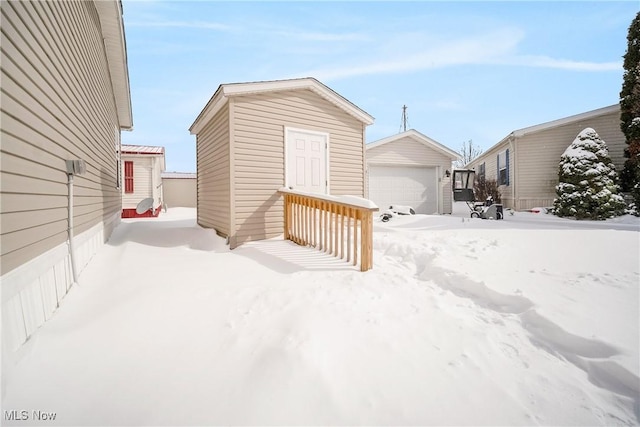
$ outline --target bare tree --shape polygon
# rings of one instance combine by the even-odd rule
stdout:
[[[461,160],[457,160],[453,163],[455,168],[462,168],[476,158],[481,154],[483,150],[479,147],[475,146],[472,140],[469,140],[465,142],[464,141],[458,153],[461,155]]]

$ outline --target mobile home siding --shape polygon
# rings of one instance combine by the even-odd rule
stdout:
[[[553,126],[553,122],[547,129],[545,124],[540,125],[543,129],[527,128],[512,132],[508,137],[470,163],[467,167],[474,169],[480,164],[484,162],[486,166],[486,177],[497,178],[497,154],[509,148],[509,169],[510,185],[500,187],[505,205],[520,210],[526,210],[539,206],[551,206],[555,197],[555,187],[558,182],[558,167],[561,155],[583,129],[591,126],[605,142],[617,171],[621,170],[624,164],[625,138],[619,127],[619,108],[606,107],[605,112],[599,115],[597,110],[590,117],[580,118]]]
[[[74,238],[77,269],[81,271],[96,251],[108,238],[119,220],[122,200],[118,177],[117,151],[120,145],[120,128],[131,126],[126,59],[121,64],[119,55],[126,56],[120,30],[119,3],[70,2],[45,2],[1,1],[0,8],[2,47],[0,62],[0,136],[2,143],[0,150],[0,258],[2,286],[3,357],[20,346],[53,313],[73,282],[68,245],[68,189],[65,160],[83,159],[88,169],[85,174],[74,177]],[[114,33],[105,32],[101,23],[111,26]],[[111,73],[111,64],[124,65]],[[123,81],[112,81],[114,74]],[[118,117],[119,111],[128,117]],[[115,62],[108,63],[108,56]]]
[[[615,111],[608,114],[567,124],[538,132],[527,134],[517,139],[518,151],[518,197],[520,204],[517,209],[529,209],[536,206],[551,206],[555,197],[555,187],[558,182],[558,167],[561,155],[583,129],[589,127],[593,128],[606,143],[608,147],[610,156],[618,171],[622,170],[624,158],[625,139],[619,128],[619,111]]]
[[[509,185],[500,185],[499,190],[501,195],[502,203],[505,207],[514,208],[513,190],[515,182],[518,182],[518,176],[514,177],[514,173],[518,173],[515,167],[515,158],[519,147],[514,144],[510,143],[509,137],[474,160],[466,166],[469,169],[474,169],[476,172],[476,180],[479,167],[483,162],[485,165],[485,178],[488,180],[494,180],[498,181],[498,155],[508,149],[509,150],[508,173],[508,179]]]
[[[197,141],[197,214],[198,222],[201,226],[214,229],[220,234],[226,237],[230,232],[230,190],[231,182],[229,133],[229,107],[227,103],[196,137]]]
[[[74,179],[74,210],[75,234],[79,234],[101,222],[105,223],[105,234],[109,235],[121,206],[120,190],[116,188],[116,146],[119,142],[119,125],[97,12],[93,2],[3,2],[1,3],[2,35],[1,79],[2,167],[1,196],[2,200],[1,273],[5,274],[35,257],[66,241],[67,180],[65,160],[79,158],[87,162],[87,173]]]
[[[283,232],[283,205],[277,190],[284,185],[284,139],[285,126],[329,133],[329,192],[334,195],[351,195],[364,196],[364,162],[363,123],[310,90],[297,90],[250,95],[229,99],[233,109],[234,191],[235,241],[231,242],[232,248],[244,242],[277,236]]]

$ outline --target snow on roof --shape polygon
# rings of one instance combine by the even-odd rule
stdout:
[[[416,141],[421,143],[426,146],[435,149],[448,156],[453,160],[461,159],[460,154],[452,150],[440,143],[413,129],[388,137],[369,143],[365,146],[367,150],[392,142],[399,140],[406,137],[409,137]]]
[[[126,154],[159,154],[164,155],[165,151],[164,152],[164,147],[158,146],[129,145],[121,145],[121,153]]]
[[[161,174],[161,178],[180,179],[193,179],[197,178],[197,174],[196,173],[176,172],[164,172]]]

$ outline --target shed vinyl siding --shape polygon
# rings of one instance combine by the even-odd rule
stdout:
[[[6,273],[66,241],[67,178],[65,160],[79,158],[86,161],[88,173],[74,178],[74,218],[76,235],[105,221],[105,239],[113,227],[112,220],[121,208],[121,194],[117,186],[116,144],[114,131],[119,125],[98,16],[93,2],[14,2],[2,1],[1,6],[2,55],[0,65],[2,83],[0,108],[1,112],[2,165],[1,182],[1,274]]]
[[[518,199],[522,202],[518,209],[528,209],[538,206],[551,206],[555,197],[555,187],[558,182],[558,168],[561,155],[583,129],[589,127],[593,128],[607,145],[609,154],[619,174],[624,164],[624,150],[626,146],[624,137],[619,127],[619,111],[604,115],[525,135],[517,139],[518,149]]]
[[[163,201],[168,207],[189,207],[194,208],[196,207],[197,193],[197,182],[196,178],[162,178],[164,196]]]
[[[284,185],[284,137],[285,127],[328,133],[330,142],[328,154],[329,170],[329,192],[333,195],[349,195],[364,196],[364,160],[363,123],[338,107],[309,90],[296,90],[242,96],[229,99],[233,109],[233,158],[235,231],[232,247],[248,241],[274,237],[283,233],[283,204],[277,190]]]
[[[230,234],[230,202],[231,196],[230,189],[231,183],[229,133],[229,107],[227,103],[202,130],[197,136],[197,212],[198,224],[204,227],[213,228],[220,234],[226,237]]]

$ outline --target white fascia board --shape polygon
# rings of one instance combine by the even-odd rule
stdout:
[[[266,92],[307,89],[313,91],[325,99],[342,109],[346,112],[368,125],[373,124],[374,118],[349,101],[314,78],[309,77],[297,79],[255,82],[228,84],[223,86],[224,96],[235,96],[256,93],[262,93]]]
[[[191,134],[197,134],[202,128],[220,109],[227,101],[229,97],[269,92],[306,89],[310,90],[327,100],[367,125],[373,124],[374,118],[332,90],[313,78],[241,83],[224,84],[219,87],[205,107],[189,129]]]
[[[100,1],[93,1],[99,17],[111,82],[114,94],[120,129],[127,130],[133,130],[133,125],[130,86],[125,33],[123,19],[123,13],[120,0]]]
[[[537,132],[568,124],[573,122],[587,119],[610,113],[620,109],[619,103],[609,106],[560,119],[532,126],[513,131],[480,155],[466,166],[480,162],[491,153],[495,153],[498,149],[505,145],[512,138],[518,138],[528,134]]]
[[[464,169],[469,169],[469,166],[472,165],[484,162],[486,162],[486,159],[491,155],[495,155],[496,151],[498,151],[503,148],[507,146],[509,141],[514,137],[514,132],[512,132],[488,149],[480,154],[480,155],[464,166]]]
[[[553,128],[574,122],[591,118],[617,111],[621,108],[619,104],[615,104],[610,106],[590,111],[567,117],[517,130],[513,132],[516,137],[520,137],[532,133]]]
[[[207,103],[202,111],[195,120],[189,129],[190,134],[197,135],[202,129],[215,115],[224,105],[228,100],[223,93],[223,87],[221,85]]]

